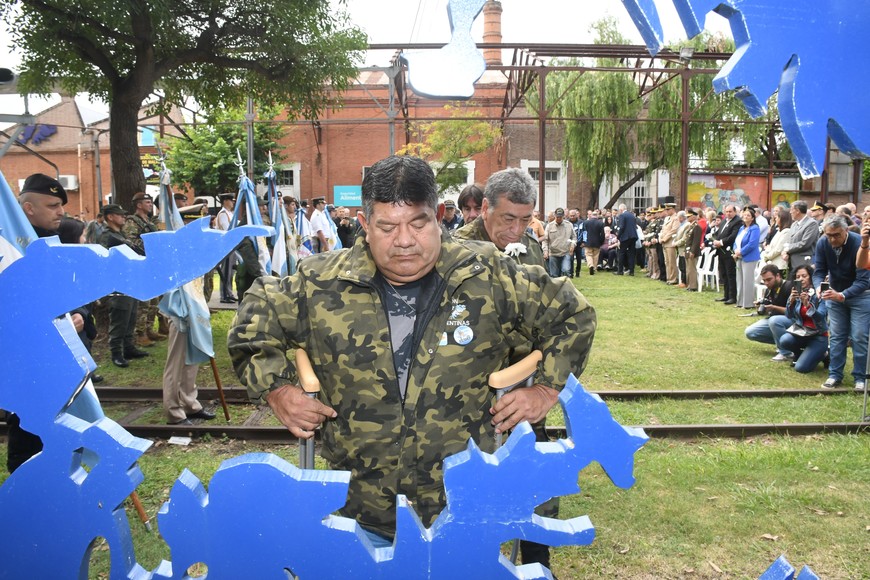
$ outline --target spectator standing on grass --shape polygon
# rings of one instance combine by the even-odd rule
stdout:
[[[123,233],[131,247],[141,256],[145,256],[144,242],[141,237],[146,234],[158,231],[153,210],[153,199],[148,193],[138,192],[132,197],[132,205],[133,213],[128,215],[123,227]],[[160,296],[144,301],[139,301],[137,309],[136,336],[137,345],[146,347],[151,346],[158,340],[165,340],[166,336],[154,331],[154,322],[158,314],[158,305]]]
[[[822,386],[826,388],[834,388],[842,385],[848,344],[850,340],[853,352],[853,367],[854,389],[864,391],[868,346],[868,331],[870,327],[870,271],[857,268],[857,259],[862,240],[859,234],[849,231],[850,221],[840,215],[832,215],[823,221],[824,235],[817,243],[814,257],[815,269],[812,277],[815,290],[825,302],[828,314],[828,326],[830,334],[830,365],[828,378]],[[823,282],[829,283],[827,289],[821,287]]]
[[[570,222],[565,221],[565,210],[561,208],[556,208],[554,221],[547,224],[542,245],[543,255],[548,264],[548,269],[551,277],[565,276],[572,277],[571,261],[576,245],[575,231]]]
[[[768,344],[775,344],[777,352],[771,360],[775,362],[791,361],[794,353],[780,346],[781,339],[792,322],[787,316],[786,307],[791,293],[792,283],[784,280],[781,271],[773,264],[767,264],[762,267],[760,277],[766,289],[761,300],[755,303],[758,315],[765,317],[746,328],[745,335],[748,340]]]
[[[600,217],[599,209],[592,212],[590,217],[585,222],[583,227],[586,259],[586,263],[589,268],[590,275],[594,275],[599,268],[599,262],[601,247],[604,242],[604,224]],[[578,274],[579,272],[579,261],[578,263]]]
[[[792,272],[799,265],[812,263],[813,256],[819,236],[820,224],[813,218],[807,215],[808,211],[806,201],[798,200],[791,204],[790,213],[792,222],[790,238],[785,245],[782,255],[783,260],[788,260],[789,268]],[[822,207],[817,204],[814,208],[817,214],[821,212],[816,207]]]
[[[733,203],[725,206],[723,219],[720,224],[713,244],[717,251],[720,279],[724,287],[724,296],[715,300],[722,302],[726,305],[737,304],[736,264],[733,255],[735,241],[739,230],[743,222],[737,218],[737,208]]]
[[[108,339],[112,363],[119,367],[124,368],[129,366],[128,359],[148,357],[148,353],[135,347],[134,335],[137,316],[137,300],[129,296],[116,292],[108,296],[109,318],[109,335]],[[127,218],[127,213],[121,206],[114,204],[106,204],[103,209],[107,227],[100,239],[100,245],[109,248],[125,245],[133,249],[122,230]]]
[[[311,233],[311,238],[314,248],[313,253],[322,253],[330,250],[329,238],[332,232],[331,221],[328,215],[325,211],[326,203],[324,198],[315,198],[313,201],[314,210],[311,215],[310,221]]]
[[[786,311],[791,324],[780,338],[779,349],[793,353],[795,371],[802,373],[808,373],[814,370],[825,358],[828,347],[828,329],[826,319],[826,302],[813,287],[812,270],[810,266],[803,264],[795,268],[795,280],[788,299]]]
[[[637,231],[636,218],[633,212],[628,211],[626,204],[619,204],[619,213],[616,221],[618,233],[617,234],[619,242],[619,255],[617,259],[618,265],[617,275],[621,275],[626,274],[630,276],[634,276],[635,263],[635,247],[637,240]]]
[[[688,225],[686,227],[684,248],[686,264],[686,289],[689,291],[698,291],[698,282],[697,261],[701,251],[701,246],[703,239],[702,229],[698,224],[698,211],[694,208],[687,208],[686,212]]]
[[[741,213],[741,219],[743,223],[739,230],[735,240],[734,255],[736,262],[738,289],[736,307],[747,309],[753,308],[755,293],[755,269],[760,259],[760,229],[756,222],[756,214],[752,207],[747,206]]]
[[[783,259],[782,255],[787,241],[791,236],[791,231],[792,219],[790,214],[790,210],[782,206],[776,206],[773,211],[772,218],[771,231],[775,231],[774,235],[763,252],[761,258],[767,264],[771,264],[776,265],[779,270],[784,273],[788,270],[789,265],[787,260]]]
[[[666,213],[659,239],[663,249],[665,258],[665,280],[668,285],[676,285],[678,282],[678,271],[676,241],[676,235],[680,226],[679,219],[676,213],[676,204],[672,203],[665,203],[665,209]]]

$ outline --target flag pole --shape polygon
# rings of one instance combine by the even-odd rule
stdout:
[[[221,381],[215,359],[214,357],[210,357],[210,362],[217,388],[220,400],[224,413],[225,418],[228,424],[230,421],[230,416]]]

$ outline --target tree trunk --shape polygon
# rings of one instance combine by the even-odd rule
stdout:
[[[132,197],[136,192],[145,191],[145,180],[142,168],[139,146],[138,131],[138,121],[139,111],[143,100],[125,95],[116,94],[110,105],[110,156],[112,165],[113,187],[113,201],[130,211],[130,204]]]
[[[611,209],[615,203],[629,188],[646,175],[646,170],[642,170],[637,173],[627,182],[618,189],[607,203],[604,209]]]

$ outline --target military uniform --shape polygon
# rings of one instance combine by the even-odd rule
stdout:
[[[487,383],[489,374],[506,366],[513,350],[531,345],[544,353],[535,381],[560,390],[570,373],[580,374],[586,363],[597,323],[594,310],[567,279],[551,280],[542,267],[520,267],[490,243],[460,242],[443,235],[440,254],[431,281],[420,290],[406,394],[400,395],[382,287],[374,282],[376,267],[365,239],[361,236],[350,251],[325,253],[301,261],[296,274],[281,280],[269,276],[256,280],[244,299],[228,336],[228,346],[236,373],[254,398],[263,397],[267,391],[297,381],[295,364],[287,355],[297,348],[305,349],[322,384],[321,400],[336,410],[338,417],[323,424],[323,455],[332,469],[352,471],[348,501],[341,514],[356,518],[362,525],[387,537],[394,535],[396,494],[406,494],[427,527],[444,506],[443,458],[464,450],[471,437],[485,450],[494,450],[494,432],[488,411],[494,400]]]
[[[514,257],[521,264],[543,266],[545,265],[541,243],[528,233],[524,231],[521,242],[526,248],[526,253],[520,253]],[[463,240],[475,240],[489,242],[494,244],[489,237],[484,224],[482,217],[478,217],[472,222],[454,231],[453,235],[456,239]]]
[[[165,338],[154,332],[153,325],[155,319],[158,315],[158,306],[160,298],[159,296],[146,301],[140,301],[138,305],[136,327],[135,333],[140,344],[150,346],[152,339]],[[141,235],[158,231],[157,227],[151,220],[147,220],[136,214],[130,214],[123,228],[123,233],[129,245],[140,255],[145,256],[144,244]]]
[[[109,318],[109,346],[113,359],[124,359],[138,351],[134,343],[134,334],[137,311],[137,299],[120,293],[114,293],[108,296]],[[110,248],[123,245],[130,247],[126,238],[121,232],[117,232],[107,227],[100,236],[99,243],[106,248]]]

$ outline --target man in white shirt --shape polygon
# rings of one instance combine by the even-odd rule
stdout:
[[[329,217],[324,210],[326,204],[324,198],[316,198],[313,200],[314,210],[311,215],[310,221],[311,227],[311,236],[314,243],[314,253],[322,253],[330,250],[329,238],[331,234],[331,229],[329,223]]]
[[[220,279],[220,303],[235,303],[237,299],[232,290],[233,270],[235,266],[235,251],[229,253],[219,264],[217,269]],[[235,194],[231,193],[224,193],[219,196],[222,206],[216,217],[215,224],[215,228],[225,232],[229,230],[232,218],[235,201]]]

